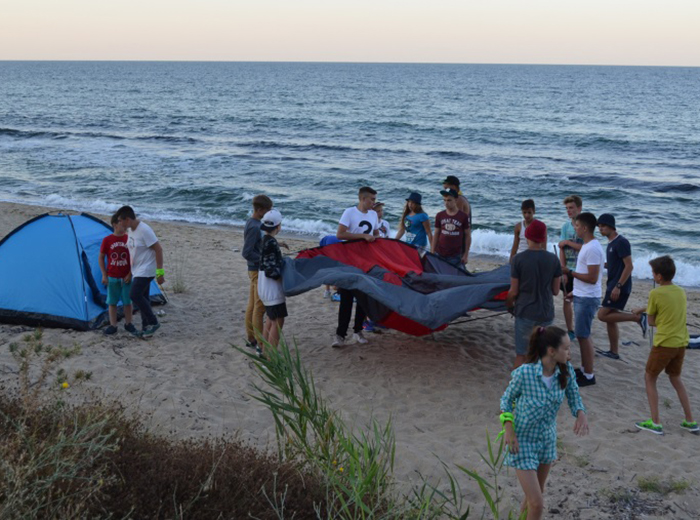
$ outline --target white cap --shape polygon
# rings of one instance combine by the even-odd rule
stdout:
[[[276,209],[272,209],[266,213],[262,218],[261,223],[261,229],[264,231],[271,231],[281,224],[282,216],[280,212]]]

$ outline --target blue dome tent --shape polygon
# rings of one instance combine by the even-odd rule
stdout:
[[[88,214],[70,215],[60,213],[40,215],[26,222],[0,240],[0,322],[40,326],[71,328],[79,330],[97,329],[107,318],[106,289],[101,283],[101,274],[98,262],[102,239],[112,233],[112,228],[101,220]],[[166,302],[165,298],[154,280],[150,289],[151,300],[154,304]]]

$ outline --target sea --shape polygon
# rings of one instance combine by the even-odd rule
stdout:
[[[216,62],[15,62],[0,62],[0,200],[109,214],[124,204],[131,204],[143,218],[241,227],[250,213],[252,197],[266,192],[284,216],[283,229],[316,239],[334,232],[343,209],[356,203],[359,186],[374,186],[385,205],[385,217],[395,230],[408,194],[415,190],[423,195],[425,211],[432,217],[442,208],[441,181],[446,175],[457,175],[473,208],[473,253],[508,257],[522,199],[534,198],[538,217],[547,224],[552,245],[567,217],[562,201],[569,194],[581,195],[586,211],[615,214],[618,231],[631,241],[636,278],[650,278],[649,258],[672,253],[678,266],[677,283],[700,287],[700,68],[506,65]]]

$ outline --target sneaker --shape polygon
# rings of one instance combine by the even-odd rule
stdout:
[[[353,338],[354,342],[361,344],[366,344],[369,342],[364,336],[362,331],[353,334]]]
[[[619,360],[620,358],[619,354],[613,352],[609,350],[610,351],[599,351],[598,354],[604,357],[606,357],[615,360]]]
[[[115,326],[110,325],[104,330],[104,334],[107,335],[113,335],[117,333],[117,327]]]
[[[263,360],[267,360],[266,356],[264,354],[263,350],[256,344],[254,347],[257,355],[258,357],[259,358]]]
[[[640,315],[640,319],[639,324],[641,328],[643,336],[643,338],[646,338],[646,336],[648,328],[648,317],[647,313],[641,313]]]
[[[325,299],[330,299],[331,297],[331,291],[327,289],[328,290],[325,290],[323,297]]]
[[[579,387],[579,388],[587,386],[591,386],[596,384],[596,380],[595,376],[589,379],[582,373],[581,374],[580,378],[577,374],[577,383]]]
[[[336,334],[335,339],[331,345],[332,347],[336,348],[340,348],[344,346],[345,346],[345,338],[341,336],[337,335]]]
[[[681,427],[689,431],[690,432],[695,433],[700,432],[700,428],[698,425],[697,421],[689,422],[685,420],[681,423]]]
[[[635,423],[636,427],[642,430],[646,430],[658,435],[663,435],[663,425],[654,423],[651,419],[641,422]]]
[[[363,325],[363,330],[366,332],[375,332],[375,330],[374,323],[370,320],[366,320]]]
[[[133,324],[134,323],[129,323],[124,325],[124,329],[128,332],[133,335],[138,335],[138,332],[136,328]]]
[[[152,336],[160,327],[160,325],[161,324],[157,323],[155,324],[147,327],[143,330],[142,335],[143,337],[147,337]]]
[[[255,350],[257,350],[258,346],[258,344],[256,340],[246,340],[245,346],[248,348]]]
[[[570,341],[574,341],[576,339],[575,332],[573,330],[569,330],[568,333],[568,334]]]
[[[335,292],[331,297],[331,300],[334,302],[340,302],[341,300],[339,293]]]

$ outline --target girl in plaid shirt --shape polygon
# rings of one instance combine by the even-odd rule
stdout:
[[[565,396],[575,419],[574,432],[580,436],[588,434],[588,426],[584,407],[579,392],[573,367],[568,361],[570,357],[570,340],[565,330],[551,326],[536,328],[531,335],[526,363],[512,372],[512,379],[501,400],[501,419],[505,432],[505,442],[508,448],[505,464],[514,467],[525,496],[521,509],[521,513],[527,509],[527,520],[540,519],[544,508],[543,495],[544,487],[552,462],[557,459],[556,444],[556,417]]]

